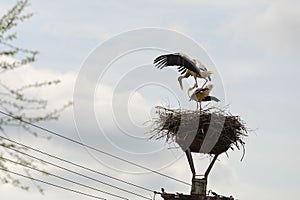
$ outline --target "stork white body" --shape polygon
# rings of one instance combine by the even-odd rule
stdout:
[[[214,73],[211,71],[202,71],[201,74],[198,74],[190,70],[187,70],[185,74],[178,77],[178,79],[181,89],[183,89],[182,79],[184,78],[188,78],[189,76],[193,76],[195,81],[195,85],[194,86],[195,88],[198,87],[197,78],[201,78],[205,80],[204,84],[201,87],[202,89],[209,80],[208,77]]]
[[[192,90],[196,87],[195,86],[191,88],[188,89],[188,95],[190,98],[190,100],[193,100],[197,102],[197,110],[198,108],[198,102],[200,105],[200,111],[201,109],[201,103],[205,98],[209,96],[210,93],[213,88],[213,85],[212,84],[208,84],[205,88],[198,88],[194,91]]]

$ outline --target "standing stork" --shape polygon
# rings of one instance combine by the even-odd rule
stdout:
[[[157,68],[161,69],[167,66],[178,66],[178,70],[181,74],[182,75],[178,77],[178,79],[181,89],[183,89],[182,80],[184,78],[188,78],[189,76],[193,76],[195,80],[195,84],[193,88],[198,87],[197,78],[201,78],[206,80],[205,81],[201,88],[203,88],[205,84],[209,81],[211,81],[211,77],[209,76],[213,73],[212,71],[208,71],[204,65],[198,60],[194,59],[192,59],[186,55],[181,53],[172,53],[174,54],[170,54],[162,55],[156,58],[153,63],[154,63]]]
[[[206,87],[202,88],[198,88],[193,92],[194,87],[188,89],[188,96],[190,97],[190,101],[193,100],[197,102],[197,110],[198,108],[198,102],[200,105],[200,111],[201,109],[201,102],[204,101],[221,101],[217,98],[212,96],[209,96],[210,93],[213,88],[213,86],[212,84],[208,84]]]

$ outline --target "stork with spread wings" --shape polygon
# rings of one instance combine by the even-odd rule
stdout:
[[[201,88],[203,88],[207,81],[211,81],[211,77],[209,76],[213,73],[212,71],[208,71],[206,68],[199,60],[193,59],[182,53],[175,53],[171,54],[161,55],[154,60],[154,63],[157,68],[161,69],[168,66],[178,66],[178,70],[181,74],[178,78],[178,79],[181,89],[183,89],[182,79],[184,78],[188,78],[189,76],[193,76],[195,80],[195,84],[193,88],[194,88],[198,87],[197,78],[201,78],[206,80],[205,81]]]

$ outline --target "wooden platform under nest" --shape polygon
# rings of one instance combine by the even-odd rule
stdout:
[[[247,136],[247,129],[244,122],[240,118],[239,116],[234,116],[229,113],[215,107],[206,109],[199,111],[191,110],[171,109],[163,107],[156,107],[157,111],[159,117],[153,122],[153,126],[151,139],[164,139],[168,142],[176,142],[185,151],[188,147],[193,152],[201,153],[214,154],[214,155],[224,153],[230,148],[233,150],[235,145],[239,150],[241,146],[244,150],[244,143],[243,139]]]

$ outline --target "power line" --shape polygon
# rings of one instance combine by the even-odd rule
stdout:
[[[106,174],[100,172],[89,168],[75,163],[67,160],[50,154],[32,147],[28,146],[10,139],[0,136],[0,138],[6,140],[10,142],[26,148],[31,150],[42,154],[50,157],[64,162],[72,165],[83,169],[100,175],[107,177],[120,182],[142,189],[149,192],[154,192],[154,191],[149,189],[123,180]],[[0,144],[0,145],[28,156],[37,159],[39,159],[26,153],[19,151],[8,146],[6,146],[2,144]],[[43,161],[46,162],[48,161]]]
[[[98,189],[94,187],[89,186],[75,181],[68,179],[58,175],[56,175],[52,173],[46,172],[22,163],[11,160],[4,157],[0,157],[0,159],[8,161],[17,165],[19,165],[36,171],[40,172],[44,174],[49,175],[62,180],[78,185],[95,191],[103,193],[109,195],[126,200],[130,200],[129,199],[115,194]]]
[[[11,147],[0,144],[2,146],[5,148],[7,148],[14,151],[27,156],[34,159],[38,160],[42,162],[53,166],[58,168],[69,172],[83,177],[94,181],[108,186],[128,193],[145,199],[152,200],[152,199],[139,194],[125,189],[121,188],[105,182],[99,180],[85,175],[74,171],[58,165],[42,159],[36,157],[21,151],[14,149]],[[155,191],[150,191],[153,192]]]
[[[15,175],[23,177],[29,179],[46,184],[54,187],[62,189],[68,191],[72,192],[86,196],[93,198],[102,200],[106,200],[107,199],[98,196],[92,195],[76,190],[62,186],[45,181],[28,176],[15,172],[5,169],[0,167],[0,170],[2,170]]]
[[[49,133],[56,136],[64,139],[77,144],[85,147],[95,151],[103,154],[121,161],[135,166],[140,168],[151,172],[165,177],[181,183],[190,186],[190,184],[181,180],[178,179],[151,169],[149,168],[125,159],[112,154],[96,148],[92,146],[88,145],[76,140],[70,138],[55,132],[43,127],[37,125],[27,121],[23,120],[22,117],[15,116],[11,114],[6,113],[2,111],[0,111],[0,113],[4,115],[12,118],[19,121]]]

